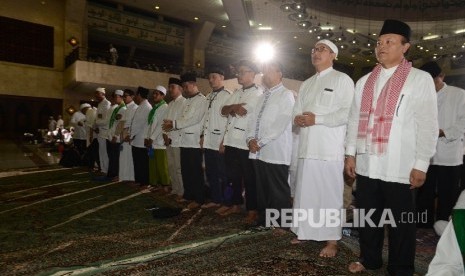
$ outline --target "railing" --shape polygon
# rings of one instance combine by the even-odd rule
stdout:
[[[186,65],[178,62],[161,62],[153,61],[154,58],[138,56],[129,57],[128,55],[123,53],[119,55],[119,57],[116,66],[159,72],[164,72],[179,75],[186,72],[195,72],[199,78],[207,78],[206,73],[208,70],[208,64],[206,69]],[[106,64],[111,64],[110,55],[108,51],[105,51],[81,47],[76,47],[65,59],[65,69],[77,60]],[[304,80],[309,77],[304,73],[300,71],[294,71],[286,70],[284,77],[297,80]],[[237,77],[227,68],[225,68],[225,79],[231,79]]]

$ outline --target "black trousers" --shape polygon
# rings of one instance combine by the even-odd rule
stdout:
[[[119,165],[120,147],[121,143],[111,143],[108,139],[106,142],[107,152],[109,160],[109,165],[107,175],[107,177],[112,178],[117,177],[119,174]]]
[[[141,185],[146,186],[144,185],[149,185],[149,162],[148,153],[146,148],[141,148],[132,146],[132,151],[134,167],[134,172],[135,182]]]
[[[88,165],[89,169],[93,169],[95,165],[96,162],[99,169],[100,170],[101,169],[100,165],[99,150],[99,146],[97,138],[94,138],[91,143],[87,149],[88,163]]]
[[[224,190],[227,180],[225,169],[224,154],[219,153],[219,151],[209,149],[205,149],[204,153],[205,163],[205,172],[210,189],[210,195],[212,202],[216,203],[221,204],[225,203]]]
[[[225,158],[226,172],[229,184],[232,188],[233,192],[231,204],[236,205],[240,205],[243,203],[242,192],[242,185],[244,185],[245,190],[246,210],[257,210],[257,198],[256,177],[253,162],[249,157],[249,151],[233,147],[225,146]]]
[[[74,139],[73,137],[73,143],[75,147],[78,151],[81,157],[85,153],[86,147],[86,140],[84,139]]]
[[[445,166],[431,165],[428,170],[426,180],[423,186],[418,190],[417,207],[417,211],[420,213],[427,212],[427,221],[420,224],[418,224],[424,227],[432,227],[436,220],[444,220],[448,221],[454,206],[458,198],[460,191],[460,166]],[[437,197],[437,209],[434,208],[436,195]]]
[[[388,182],[357,175],[357,187],[356,194],[357,206],[367,214],[372,209],[376,210],[370,218],[376,226],[379,226],[383,211],[391,210],[396,227],[388,226],[388,244],[389,248],[387,269],[389,274],[398,276],[409,275],[413,275],[414,271],[414,267],[416,236],[416,225],[414,221],[407,219],[415,215],[415,208],[416,190],[411,190],[410,185],[392,182]],[[372,227],[365,222],[365,226],[359,228],[359,238],[361,254],[361,263],[368,269],[377,269],[382,267],[382,252],[385,229],[384,227]]]
[[[202,150],[199,148],[186,148],[180,147],[181,167],[181,171],[184,189],[184,193],[183,197],[188,200],[193,200],[202,205],[205,201],[205,192],[204,175],[202,165]]]
[[[266,209],[274,209],[279,210],[280,214],[282,209],[291,209],[291,202],[290,187],[288,182],[289,172],[289,165],[284,165],[267,163],[257,159],[254,163],[255,167],[257,192],[257,208],[259,215],[259,225],[265,225],[266,213]]]

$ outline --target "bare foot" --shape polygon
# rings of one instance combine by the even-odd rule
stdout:
[[[366,268],[359,262],[353,262],[351,263],[350,263],[348,268],[349,272],[354,273],[360,273],[366,270]]]
[[[306,240],[299,240],[298,238],[294,238],[289,242],[294,245],[295,245],[306,242]]]
[[[327,258],[331,258],[335,257],[338,250],[337,245],[337,241],[327,241],[327,245],[321,250],[319,256],[322,257]]]
[[[285,235],[288,231],[282,228],[274,228],[272,232],[274,237],[275,235],[276,237]]]

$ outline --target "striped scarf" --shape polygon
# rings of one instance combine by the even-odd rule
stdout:
[[[366,143],[367,135],[371,134],[372,139],[371,144],[370,153],[381,154],[385,152],[388,142],[393,119],[395,112],[398,99],[403,86],[412,66],[406,59],[403,59],[394,73],[384,86],[377,100],[375,110],[372,110],[374,90],[375,84],[379,77],[382,68],[379,64],[375,67],[366,82],[363,90],[360,111],[360,115],[358,129],[358,144],[365,145],[361,148],[366,149]],[[372,129],[368,127],[370,118],[374,113],[374,124]]]

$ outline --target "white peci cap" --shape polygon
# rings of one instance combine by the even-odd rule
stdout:
[[[87,103],[84,103],[80,105],[80,110],[84,109],[85,108],[90,108],[91,106],[91,105]]]
[[[96,89],[96,92],[100,92],[105,94],[106,93],[105,89],[106,88],[100,87]]]
[[[115,90],[114,95],[117,95],[122,97],[124,93],[123,90]]]
[[[330,48],[336,55],[337,58],[338,54],[338,48],[334,43],[329,40],[325,39],[321,39],[323,40],[319,40],[315,45],[320,44],[324,44]]]
[[[155,89],[156,91],[160,91],[161,92],[165,95],[166,95],[166,88],[164,86],[158,85]]]

